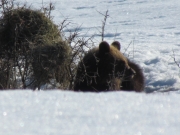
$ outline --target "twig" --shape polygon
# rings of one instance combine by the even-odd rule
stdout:
[[[108,9],[105,14],[102,13],[98,11],[97,12],[104,16],[104,20],[102,22],[102,31],[100,32],[101,34],[102,41],[104,41],[104,35],[106,23],[108,17],[109,17],[108,13]]]
[[[180,63],[178,63],[175,57],[174,49],[173,51],[172,49],[173,53],[173,56],[172,57],[174,61],[174,62],[180,69]]]

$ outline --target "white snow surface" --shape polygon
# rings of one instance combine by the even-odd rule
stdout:
[[[176,92],[170,93],[155,93],[151,94],[128,92],[117,92],[95,93],[79,93],[64,91],[53,90],[51,91],[43,91],[18,90],[14,91],[2,91],[0,94],[0,101],[1,106],[0,111],[0,134],[3,135],[93,135],[157,135],[180,135],[180,103],[179,101],[180,93]]]
[[[107,20],[105,30],[105,40],[110,43],[115,40],[121,41],[122,51],[142,67],[146,80],[145,92],[160,91],[172,91],[163,93],[158,92],[154,92],[150,94],[143,93],[127,92],[86,93],[58,90],[42,91],[20,90],[0,91],[0,121],[0,134],[3,135],[171,135],[179,135],[180,133],[180,69],[175,63],[173,56],[179,65],[180,63],[180,2],[176,0],[101,0],[50,0],[55,4],[55,9],[52,13],[54,22],[59,25],[67,16],[72,23],[69,27],[72,30],[80,25],[79,32],[82,37],[88,38],[95,34],[94,42],[98,45],[101,40],[99,35],[104,17],[97,12],[105,13],[108,9],[109,18]],[[42,1],[45,6],[51,1],[49,0],[17,0],[17,2],[32,4],[32,7],[37,8],[42,7]],[[129,44],[131,44],[126,53],[125,51]]]

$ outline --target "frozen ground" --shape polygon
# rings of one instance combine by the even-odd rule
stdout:
[[[180,92],[180,69],[175,63],[173,58],[174,56],[178,64],[180,63],[180,17],[180,3],[176,0],[150,0],[90,0],[51,0],[55,5],[55,9],[52,13],[56,25],[68,17],[72,23],[69,28],[81,26],[79,30],[82,36],[87,38],[95,35],[94,41],[98,44],[101,40],[99,33],[102,24],[103,16],[97,12],[105,13],[107,9],[110,16],[107,21],[105,33],[105,40],[111,43],[114,39],[120,41],[122,45],[122,51],[123,53],[130,43],[130,46],[125,54],[141,65],[145,74],[146,80],[146,92],[155,91],[167,91],[172,90],[173,92],[160,93],[156,92],[150,94],[129,92],[90,93],[79,93],[60,91],[56,90],[50,91],[35,91],[27,90],[5,91],[0,91],[0,121],[0,134],[5,135],[94,135],[176,135],[180,134],[180,101],[179,103]],[[42,7],[42,0],[28,0],[26,1],[34,7]],[[43,0],[44,4],[48,4],[50,0]],[[26,2],[22,0],[20,2]]]

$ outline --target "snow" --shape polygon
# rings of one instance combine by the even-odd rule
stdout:
[[[108,16],[105,29],[105,40],[111,43],[115,40],[121,42],[122,47],[122,51],[126,55],[132,60],[139,64],[143,69],[145,75],[146,81],[146,86],[145,91],[150,92],[160,90],[179,90],[180,86],[180,69],[174,61],[174,57],[178,64],[180,64],[180,42],[179,38],[180,32],[179,33],[180,21],[180,6],[179,2],[175,0],[171,1],[167,0],[162,1],[160,0],[157,1],[153,0],[150,1],[146,0],[140,0],[136,1],[130,0],[97,0],[99,1],[91,0],[69,0],[67,1],[63,0],[59,1],[55,0],[50,0],[55,5],[55,9],[52,13],[53,19],[56,24],[60,24],[63,20],[68,18],[71,24],[66,31],[68,36],[68,30],[73,30],[79,26],[79,32],[82,37],[88,38],[94,35],[94,42],[97,47],[101,40],[100,33],[102,25],[102,22],[104,18],[103,14],[108,10]],[[36,8],[42,7],[42,5],[47,6],[50,2],[49,0],[37,1],[32,0],[28,0],[27,4],[28,3],[32,4],[33,7]],[[125,52],[126,48],[128,50]]]
[[[174,59],[180,64],[180,33],[179,29],[180,25],[180,5],[178,0],[150,0],[97,0],[51,0],[55,4],[55,9],[52,13],[54,22],[58,24],[67,18],[72,23],[68,28],[72,30],[80,25],[79,33],[84,37],[88,38],[95,34],[94,42],[98,45],[101,40],[100,34],[103,17],[99,12],[104,13],[108,10],[109,17],[107,20],[105,30],[105,40],[110,43],[115,40],[121,41],[122,51],[142,67],[146,80],[146,84],[145,93],[123,92],[91,93],[77,93],[70,91],[56,90],[44,91],[16,90],[0,91],[0,121],[0,134],[12,135],[54,135],[58,134],[65,135],[109,135],[113,134],[140,135],[159,135],[180,134],[180,104],[179,100],[180,94],[180,68],[175,64]],[[42,1],[32,0],[22,1],[24,0],[17,0],[16,2],[32,4],[32,7],[37,8],[42,7]],[[43,5],[46,5],[51,1],[49,0],[43,0]],[[150,94],[146,94],[153,91],[157,91]],[[158,91],[172,91],[170,92],[160,92]],[[129,48],[125,51],[129,45]]]
[[[132,92],[119,92],[97,93],[79,93],[64,91],[34,91],[26,90],[28,91],[17,90],[15,91],[2,91],[0,95],[1,106],[0,111],[0,117],[1,121],[0,126],[0,134],[12,135],[54,135],[58,134],[65,135],[107,135],[111,134],[142,135],[144,134],[149,135],[160,135],[179,134],[180,130],[179,126],[180,122],[180,112],[179,108],[180,104],[179,99],[180,93],[160,93],[146,94],[144,93],[140,94]]]

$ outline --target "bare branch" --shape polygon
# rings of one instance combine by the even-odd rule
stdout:
[[[173,56],[170,56],[173,58],[174,62],[178,67],[179,69],[180,67],[180,63],[177,62],[175,55],[174,50],[172,50],[173,54]]]
[[[100,32],[102,40],[103,42],[104,40],[104,36],[106,23],[108,17],[109,17],[108,13],[108,9],[105,14],[101,13],[102,12],[97,11],[98,13],[104,16],[104,20],[102,22],[102,31]]]

